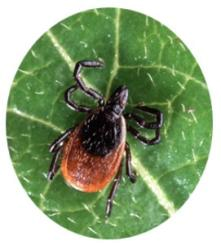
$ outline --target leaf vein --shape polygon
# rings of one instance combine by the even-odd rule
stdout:
[[[152,65],[119,65],[119,68],[122,69],[135,69],[139,68],[148,69],[153,69],[155,68],[161,70],[166,70],[172,74],[173,76],[175,72],[175,74],[180,75],[186,78],[188,81],[191,80],[201,85],[202,88],[207,89],[207,84],[206,86],[205,82],[199,80],[195,77],[190,74],[188,74],[174,68],[172,68],[168,66],[160,64],[154,64]]]
[[[73,72],[74,64],[75,66],[75,61],[70,57],[68,53],[65,49],[60,43],[56,37],[52,32],[50,29],[49,31],[46,32],[48,33],[46,33],[53,45],[56,49],[65,62],[68,66],[71,72],[72,70]]]
[[[57,132],[60,132],[65,131],[63,129],[55,125],[50,122],[43,119],[35,116],[33,115],[31,115],[20,110],[15,107],[13,108],[8,108],[7,111],[9,113],[11,113],[21,117],[29,120],[40,124],[45,126]]]
[[[107,84],[106,93],[105,95],[106,99],[109,97],[111,88],[113,81],[113,80],[117,74],[119,67],[119,40],[120,26],[119,21],[120,23],[120,9],[116,9],[115,27],[115,46],[114,44],[115,50],[113,64],[113,68],[111,72],[110,78]]]
[[[73,60],[70,56],[66,50],[61,44],[57,38],[52,32],[50,29],[47,33],[46,33],[53,45],[60,55],[61,57],[67,65],[70,71],[73,73],[74,69],[74,67],[77,61]],[[84,76],[84,82],[90,87],[96,88],[87,80]],[[83,61],[83,58],[82,59]]]
[[[161,179],[166,176],[172,173],[180,170],[187,167],[193,167],[193,165],[197,165],[195,164],[200,161],[205,160],[209,157],[205,156],[202,156],[204,157],[197,157],[195,161],[193,163],[191,162],[184,163],[183,165],[177,168],[171,169],[157,178],[157,180],[159,183]],[[198,176],[198,174],[196,170],[194,169],[196,168],[193,168],[193,169],[197,176]]]
[[[147,168],[145,168],[137,157],[133,156],[133,160],[134,164],[133,164],[137,172],[141,177],[148,188],[150,189],[157,199],[157,200],[161,206],[165,209],[170,216],[175,213],[176,209],[174,203],[168,198],[166,193],[165,192],[161,187],[158,182],[150,173]]]

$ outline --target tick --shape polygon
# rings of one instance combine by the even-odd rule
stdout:
[[[135,106],[136,113],[127,113],[123,114],[128,100],[128,88],[124,85],[117,88],[107,101],[103,96],[95,90],[86,86],[80,74],[83,67],[90,68],[99,68],[103,67],[103,63],[99,61],[82,60],[77,63],[74,70],[73,76],[76,83],[67,89],[65,93],[65,101],[69,108],[77,112],[86,112],[86,118],[78,125],[67,130],[57,139],[52,143],[49,149],[53,156],[48,173],[48,180],[52,180],[61,165],[61,172],[66,183],[78,190],[85,192],[97,192],[103,189],[113,180],[113,184],[107,200],[105,213],[108,218],[111,214],[113,201],[122,176],[122,160],[125,152],[126,157],[125,161],[126,169],[126,173],[132,183],[136,182],[136,174],[131,163],[131,154],[130,147],[126,140],[126,136],[127,130],[133,136],[145,145],[153,145],[160,142],[160,131],[163,121],[163,115],[159,110],[149,107],[143,105]],[[98,102],[98,107],[94,109],[78,104],[73,100],[72,94],[77,90],[81,91]],[[153,138],[149,139],[143,136],[135,128],[128,124],[128,120],[134,121],[136,125],[141,128],[154,130],[155,134]],[[155,117],[155,121],[149,122],[142,117],[146,113]],[[62,153],[61,164],[57,163]]]

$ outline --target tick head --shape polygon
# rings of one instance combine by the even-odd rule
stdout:
[[[111,118],[115,119],[119,118],[124,110],[126,106],[128,97],[128,89],[125,85],[121,85],[123,86],[118,87],[115,91],[111,96],[107,102],[105,109],[109,115],[114,116]]]

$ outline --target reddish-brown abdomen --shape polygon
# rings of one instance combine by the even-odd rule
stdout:
[[[80,129],[81,125],[76,128],[70,136],[69,139],[64,148],[63,157],[61,166],[61,170],[65,180],[69,185],[79,190],[86,192],[96,192],[103,189],[114,177],[121,163],[124,151],[125,145],[125,134],[126,132],[124,119],[122,117],[122,137],[119,145],[109,153],[107,155],[103,156],[94,155],[86,151],[82,144],[79,134]]]

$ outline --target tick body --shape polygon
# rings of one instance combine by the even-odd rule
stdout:
[[[113,185],[107,200],[106,209],[106,216],[110,216],[112,209],[113,200],[119,185],[122,174],[122,160],[125,152],[126,156],[125,162],[127,175],[133,184],[136,180],[136,175],[131,163],[131,154],[129,145],[126,141],[126,137],[127,131],[144,144],[149,145],[153,145],[159,143],[160,139],[160,131],[163,121],[163,115],[159,110],[145,106],[135,106],[136,113],[129,113],[123,114],[127,103],[128,95],[128,88],[124,85],[117,88],[108,100],[104,100],[104,98],[101,94],[85,85],[80,75],[81,67],[87,67],[89,68],[94,67],[98,68],[104,65],[99,61],[91,61],[85,60],[77,63],[74,70],[74,77],[76,84],[67,89],[65,93],[65,101],[70,108],[78,112],[83,112],[87,113],[85,120],[76,126],[65,131],[59,138],[54,141],[50,147],[50,151],[53,155],[52,161],[48,173],[48,179],[51,181],[59,168],[58,162],[61,155],[61,172],[67,184],[83,192],[97,192],[103,189],[113,180]],[[95,110],[85,106],[79,105],[71,98],[73,92],[79,90],[98,101],[98,106]],[[155,130],[155,135],[151,140],[143,136],[133,127],[128,124],[129,119],[141,128],[151,129]],[[155,116],[155,121],[147,122],[142,116],[146,113]]]
[[[125,121],[123,117],[120,118],[117,125],[107,119],[103,113],[104,112],[99,110],[95,113],[92,113],[88,118],[73,131],[69,138],[69,139],[64,148],[63,159],[61,165],[62,173],[67,183],[77,189],[86,192],[96,192],[102,190],[113,178],[116,174],[119,168],[121,162],[125,147],[126,132]],[[94,126],[94,124],[90,125],[90,123],[93,123],[93,119],[99,119],[103,117],[103,121],[99,121],[101,126],[94,127],[90,128],[90,126]],[[92,134],[87,134],[87,130],[93,130]],[[96,116],[102,116],[99,118]],[[115,131],[117,135],[114,135]]]

